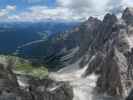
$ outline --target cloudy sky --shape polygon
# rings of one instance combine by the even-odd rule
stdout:
[[[121,12],[121,10],[127,6],[133,6],[133,0],[0,0],[0,21],[33,21],[52,20],[60,20],[75,21],[79,21],[87,19],[90,16],[95,16],[101,18],[102,18],[105,13],[109,12],[117,14]]]

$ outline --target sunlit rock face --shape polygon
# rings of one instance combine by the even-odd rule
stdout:
[[[122,17],[119,20],[115,15],[111,14],[106,14],[102,22],[96,19],[90,18],[92,19],[85,22],[79,26],[76,31],[78,34],[76,35],[80,41],[79,50],[73,55],[71,55],[71,63],[67,65],[69,66],[66,68],[64,68],[64,74],[62,69],[61,73],[56,73],[54,76],[56,81],[63,79],[62,81],[67,81],[67,80],[71,83],[73,78],[78,80],[85,79],[89,76],[93,73],[95,73],[96,77],[97,75],[100,77],[97,77],[95,89],[91,87],[92,90],[96,90],[98,94],[106,94],[107,96],[111,96],[113,98],[107,99],[107,98],[104,100],[118,100],[121,98],[114,98],[117,97],[121,97],[126,98],[129,94],[131,95],[132,94],[133,84],[133,26],[132,21],[133,15],[132,8],[127,8],[123,13]],[[73,92],[78,94],[83,93],[81,96],[83,100],[87,100],[86,93],[90,94],[90,92],[82,92],[82,89],[79,89],[80,87],[77,88]],[[84,69],[86,64],[87,66],[86,70],[82,73],[82,76],[80,72],[79,72],[79,76],[75,73],[79,71],[73,70],[75,69],[74,68],[78,70]],[[98,96],[93,96],[96,98],[90,98],[90,100],[97,100],[96,97]],[[81,81],[80,85],[80,86],[84,85]],[[81,100],[81,98],[77,97],[78,99],[76,100]],[[77,34],[74,32],[70,34],[72,35],[73,34]],[[89,86],[90,82],[86,82]],[[67,72],[72,71],[71,74]],[[76,62],[74,58],[78,59],[77,60]],[[75,75],[79,77],[78,78],[76,77],[75,76]],[[81,80],[84,82],[85,82],[85,80]],[[87,40],[87,36],[88,38],[88,43]],[[70,76],[70,81],[69,78],[69,74]],[[66,69],[68,70],[70,71],[66,71]],[[132,96],[129,97],[132,98]],[[101,96],[104,97],[103,95]],[[105,99],[100,99],[103,100]]]
[[[95,55],[97,56],[91,63],[88,67],[88,73],[94,72],[94,71],[99,74],[100,74],[100,76],[97,82],[97,87],[99,88],[99,92],[106,93],[113,96],[118,95],[120,95],[124,97],[128,96],[128,95],[133,87],[133,63],[132,65],[133,57],[133,43],[132,37],[133,33],[132,28],[133,28],[131,20],[133,12],[126,10],[131,8],[127,8],[124,12],[122,19],[118,19],[113,15],[106,15],[103,21],[102,27],[98,37],[95,41],[96,47],[94,44],[93,51],[91,46],[91,48],[89,48],[91,52],[95,52],[91,55]],[[123,23],[119,24],[120,22],[118,21],[123,20]],[[129,13],[127,14],[124,13]]]
[[[87,73],[85,74],[87,75],[93,72],[95,72],[100,75],[100,76],[97,82],[97,87],[99,92],[102,93],[106,93],[112,96],[120,96],[124,97],[128,96],[128,95],[133,87],[133,62],[132,64],[133,58],[133,43],[132,37],[133,33],[132,28],[133,28],[132,24],[132,20],[131,20],[133,17],[132,15],[133,13],[131,9],[132,8],[128,8],[124,11],[123,16],[121,19],[118,19],[114,16],[116,15],[107,14],[104,19],[100,27],[101,30],[98,31],[99,33],[94,41],[94,44],[90,45],[88,49],[88,54],[95,55],[96,55],[95,59],[89,64]],[[119,22],[122,21],[122,23]]]
[[[64,57],[60,59],[62,60],[65,58],[70,59],[65,65],[67,66],[57,72],[51,73],[49,74],[49,78],[53,81],[48,84],[50,85],[44,85],[44,89],[43,92],[37,91],[43,86],[33,84],[36,83],[34,81],[31,89],[34,93],[35,94],[39,93],[41,98],[43,93],[45,100],[89,100],[123,100],[120,98],[127,98],[127,100],[132,100],[133,78],[133,26],[132,21],[133,15],[132,8],[127,8],[122,15],[121,19],[118,19],[115,15],[111,14],[106,14],[102,22],[95,18],[91,17],[86,21],[80,24],[80,26],[69,32],[67,32],[61,41],[69,41],[74,41],[74,45],[68,50],[69,45],[63,42],[63,46],[68,48],[63,49],[63,52],[70,52]],[[51,86],[50,83],[54,83]]]

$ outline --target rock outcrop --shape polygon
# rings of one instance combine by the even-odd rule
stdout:
[[[29,76],[17,75],[13,73],[12,69],[14,66],[14,62],[11,61],[13,60],[9,60],[2,58],[0,58],[1,59],[0,64],[0,100],[72,100],[73,96],[72,90],[70,86],[64,83],[58,83],[56,82],[49,79],[42,79],[42,80],[34,78]],[[54,86],[58,85],[57,84],[60,86],[54,91]]]
[[[129,94],[129,92],[131,96],[132,92],[131,91],[133,88],[133,24],[132,20],[133,16],[133,12],[132,8],[127,8],[124,12],[121,18],[119,20],[115,15],[111,14],[106,14],[103,20],[104,21],[101,21],[95,18],[90,18],[85,22],[82,23],[79,27],[74,30],[70,32],[66,39],[72,39],[72,36],[76,35],[73,39],[78,43],[79,49],[77,52],[72,55],[70,61],[68,65],[69,67],[69,64],[73,64],[78,61],[80,60],[76,66],[79,65],[80,69],[81,68],[87,64],[88,64],[88,68],[83,77],[85,77],[93,73],[95,73],[101,77],[98,78],[97,85],[97,91],[100,93],[106,94],[112,96],[118,96],[126,98]]]
[[[97,82],[97,87],[99,92],[102,93],[107,93],[108,95],[115,96],[120,96],[124,97],[128,96],[128,95],[133,87],[133,42],[133,24],[132,20],[133,16],[133,12],[132,8],[127,8],[124,12],[122,18],[118,20],[116,16],[111,14],[107,14],[104,18],[101,24],[97,30],[95,34],[96,34],[96,36],[92,42],[92,44],[88,46],[88,51],[86,54],[93,56],[95,56],[95,60],[94,58],[90,63],[88,67],[88,72],[87,70],[86,75],[90,75],[89,74],[94,72],[100,75],[100,76]]]
[[[133,25],[133,16],[132,18],[133,14],[133,8],[126,8],[126,11],[125,9],[124,13],[122,17],[128,25],[131,24]]]

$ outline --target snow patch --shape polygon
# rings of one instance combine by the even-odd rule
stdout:
[[[128,42],[131,50],[132,47],[133,49],[133,35],[132,35],[128,37]]]
[[[25,88],[29,87],[28,81],[26,77],[24,77],[18,76],[17,79],[17,81],[20,87],[24,89]]]
[[[98,78],[98,76],[94,74],[92,74],[86,77],[87,78],[82,78],[79,80],[71,82],[70,84],[73,88],[74,97],[73,100],[93,100],[93,96],[94,88],[96,87],[96,83]]]

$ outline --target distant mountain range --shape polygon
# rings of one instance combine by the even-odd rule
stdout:
[[[21,56],[21,57],[39,60],[40,63],[45,63],[51,67],[53,69],[63,67],[69,63],[73,63],[82,57],[88,49],[89,44],[90,45],[96,34],[95,31],[99,26],[101,23],[101,21],[96,18],[90,17],[88,20],[76,25],[73,28],[61,33],[60,31],[60,33],[49,36],[48,38],[44,40],[36,41],[26,44],[17,49],[17,53],[16,51],[17,56]],[[64,57],[66,55],[70,55],[66,57]],[[94,33],[93,31],[94,29]],[[63,57],[63,60],[62,58]]]
[[[22,46],[28,43],[40,40],[43,40],[52,35],[56,33],[58,34],[59,33],[65,32],[65,31],[70,29],[78,25],[78,23],[76,22],[71,22],[55,21],[47,21],[43,22],[1,22],[0,25],[0,53],[3,54],[10,54],[15,52],[17,48]]]

